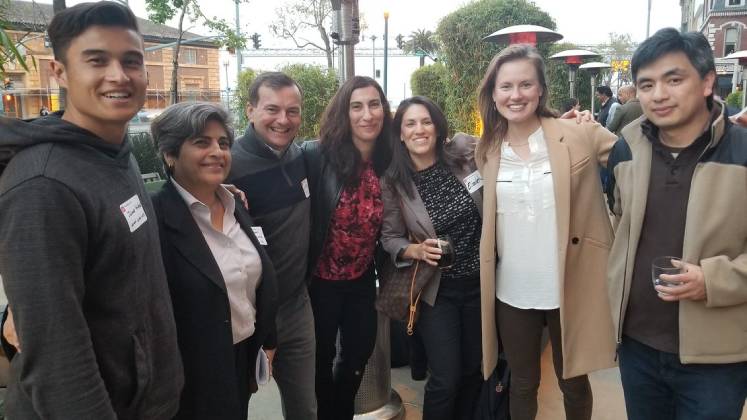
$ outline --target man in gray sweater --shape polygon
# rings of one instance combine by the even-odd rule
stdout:
[[[55,15],[47,29],[55,56],[49,72],[67,92],[65,115],[51,115],[29,122],[0,117],[0,267],[21,350],[12,358],[6,415],[11,419],[140,420],[170,420],[176,413],[183,381],[172,308],[160,252],[156,219],[136,162],[125,139],[127,123],[143,105],[147,84],[142,40],[134,14],[122,4],[106,1],[76,5]]]

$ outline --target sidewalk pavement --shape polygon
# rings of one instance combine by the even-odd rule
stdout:
[[[593,420],[626,420],[624,401],[619,375],[619,370],[615,368],[592,373],[590,379],[594,397]],[[550,344],[542,355],[542,377],[539,391],[538,412],[536,420],[560,420],[565,419],[562,398],[553,369]],[[403,401],[406,411],[405,420],[422,420],[423,388],[426,381],[412,381],[409,366],[392,369],[392,386],[399,394]],[[272,381],[271,384],[260,388],[260,391],[252,396],[249,408],[249,420],[277,420],[282,419],[279,394],[275,385]],[[742,414],[742,420],[747,420],[747,406]]]

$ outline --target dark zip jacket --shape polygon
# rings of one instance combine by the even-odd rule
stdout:
[[[296,144],[289,145],[282,155],[278,156],[260,139],[251,124],[243,136],[237,139],[232,148],[232,165],[228,181],[244,191],[249,203],[249,212],[256,226],[260,226],[267,241],[265,248],[275,268],[278,291],[278,303],[281,305],[305,290],[305,280],[309,242],[310,216],[309,184],[303,157],[299,148]]]
[[[90,132],[60,119],[56,114],[29,122],[0,117],[0,169],[5,168],[0,177],[0,269],[22,349],[11,361],[11,378],[6,398],[6,415],[14,419],[74,419],[78,420],[131,419],[169,419],[176,413],[183,380],[182,367],[177,345],[173,313],[160,252],[156,218],[128,142],[111,146]]]

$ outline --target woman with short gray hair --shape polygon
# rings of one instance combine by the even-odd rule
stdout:
[[[263,356],[262,348],[271,362],[275,346],[276,285],[273,267],[263,248],[266,243],[260,227],[254,226],[247,211],[222,184],[230,171],[233,136],[227,112],[222,107],[209,103],[185,102],[170,106],[152,122],[151,133],[168,175],[167,183],[152,197],[158,221],[162,254],[174,308],[178,339],[185,375],[185,383],[176,419],[247,419],[249,395],[256,390],[255,360]]]

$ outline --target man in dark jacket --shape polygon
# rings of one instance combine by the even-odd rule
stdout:
[[[607,118],[609,114],[611,106],[615,101],[611,90],[609,86],[598,86],[596,89],[596,97],[600,104],[600,109],[596,119],[602,126],[606,126]]]
[[[299,147],[293,143],[301,124],[301,91],[295,81],[283,73],[269,72],[258,76],[250,86],[247,113],[250,123],[244,135],[235,142],[232,149],[233,161],[229,181],[245,192],[250,206],[250,213],[265,239],[266,249],[275,267],[278,290],[277,337],[277,350],[273,363],[273,375],[280,391],[285,419],[294,420],[315,420],[317,413],[315,387],[315,351],[316,347],[313,316],[305,279],[309,247],[310,223],[310,192],[303,156]]]
[[[0,266],[21,350],[12,360],[6,407],[8,418],[30,420],[40,419],[151,420],[171,419],[177,411],[183,378],[173,314],[160,253],[156,219],[135,160],[125,139],[127,124],[144,103],[147,82],[142,39],[133,13],[120,3],[104,2],[79,4],[55,15],[48,28],[55,59],[50,64],[50,73],[67,92],[65,115],[48,116],[31,122],[0,118],[0,201]]]

